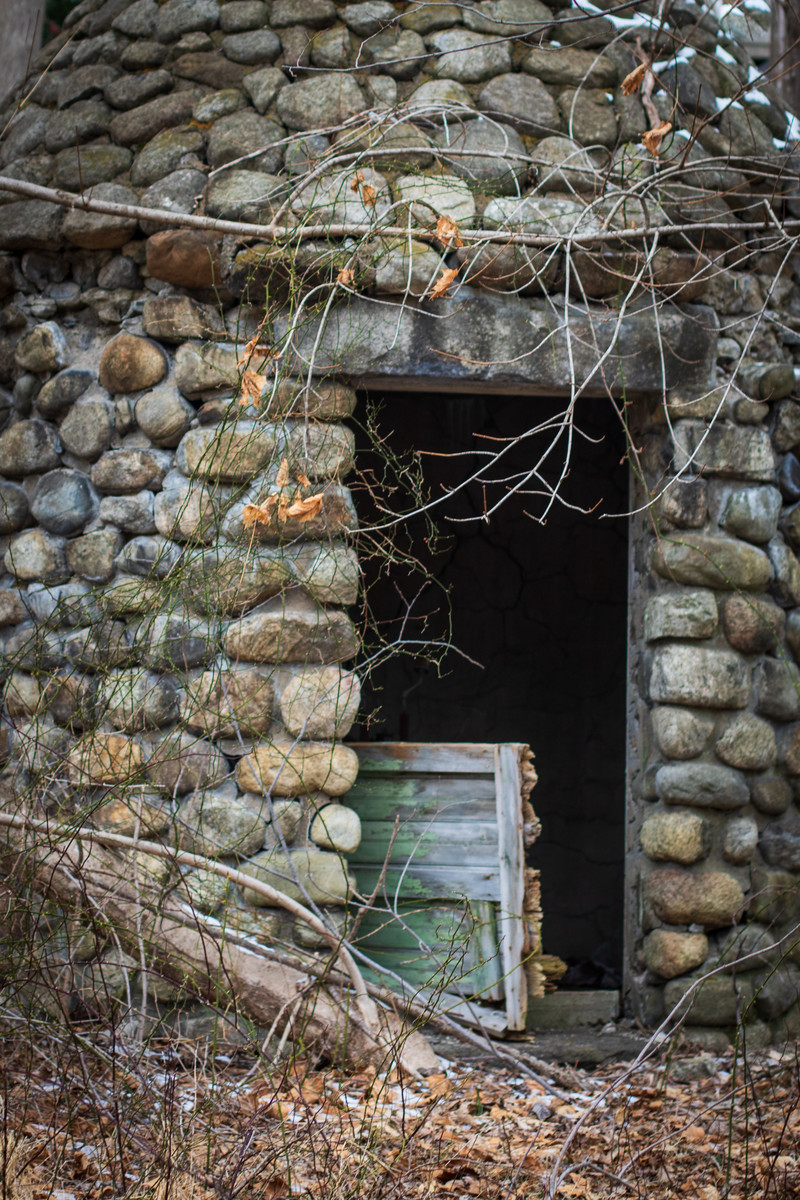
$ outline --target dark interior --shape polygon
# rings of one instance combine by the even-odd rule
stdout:
[[[529,858],[542,872],[544,949],[570,961],[569,985],[596,987],[618,986],[622,957],[627,558],[627,520],[628,480],[623,431],[610,401],[586,399],[578,403],[569,470],[559,492],[572,508],[555,503],[543,524],[536,520],[547,504],[534,480],[521,495],[512,492],[513,481],[532,469],[553,431],[516,441],[526,431],[558,416],[565,403],[541,399],[393,393],[362,400],[355,498],[363,527],[386,520],[377,507],[385,501],[397,512],[411,504],[402,469],[419,462],[430,499],[446,498],[428,517],[414,516],[387,534],[394,547],[415,554],[418,568],[401,561],[388,567],[383,552],[370,557],[371,534],[361,536],[369,611],[386,641],[428,639],[454,646],[420,658],[415,651],[393,656],[365,674],[363,725],[352,734],[364,740],[527,742],[533,748],[539,780],[531,799],[544,829]],[[446,495],[480,466],[479,452],[506,449],[501,461],[455,495]],[[553,482],[563,467],[565,439],[562,435],[541,472]],[[504,496],[502,507],[487,522],[482,515]],[[397,456],[396,469],[386,469],[386,450]]]

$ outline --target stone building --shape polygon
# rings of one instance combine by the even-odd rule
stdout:
[[[481,541],[479,507],[442,574],[453,585],[454,630],[487,661],[485,676],[390,667],[369,694],[383,714],[358,736],[378,742],[531,744],[539,769],[535,804],[545,832],[530,854],[543,882],[545,948],[622,981],[626,1011],[653,1025],[705,970],[751,955],[704,986],[689,1019],[710,1044],[733,1025],[742,999],[754,1040],[799,1033],[800,955],[791,932],[800,916],[800,401],[794,376],[800,360],[795,122],[748,57],[765,16],[756,0],[716,17],[691,0],[664,5],[485,0],[474,3],[303,0],[83,0],[0,117],[0,334],[5,796],[56,814],[84,804],[88,821],[131,835],[143,832],[245,867],[339,914],[358,875],[361,802],[347,801],[357,777],[362,568],[377,589],[380,620],[397,620],[375,570],[359,563],[357,530],[377,493],[354,504],[347,478],[376,453],[363,439],[365,394],[382,397],[387,442],[440,455],[474,453],[476,432],[513,452],[511,503],[488,524],[504,544]],[[256,937],[308,937],[247,893],[229,906],[236,927]],[[199,870],[164,880],[213,917],[233,896],[223,878]],[[521,520],[537,494],[557,498],[547,524]],[[443,495],[460,480],[431,457],[430,476]],[[470,865],[471,841],[462,830],[453,862]],[[548,430],[560,430],[547,457],[536,459]]]

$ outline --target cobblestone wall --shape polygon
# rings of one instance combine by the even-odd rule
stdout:
[[[319,235],[286,247],[0,194],[0,494],[5,578],[0,596],[5,643],[5,786],[18,794],[31,786],[50,812],[81,802],[101,826],[177,837],[182,845],[224,857],[335,908],[348,894],[346,854],[358,844],[358,821],[342,800],[356,773],[355,754],[340,744],[357,714],[356,635],[346,608],[356,600],[360,573],[349,539],[357,521],[345,481],[353,461],[351,381],[367,378],[552,393],[588,376],[640,405],[648,520],[636,523],[632,650],[637,666],[632,747],[629,958],[632,1002],[652,1022],[698,973],[743,948],[763,951],[763,961],[708,984],[690,1018],[710,1041],[735,1021],[738,988],[755,997],[753,1038],[800,1030],[800,955],[763,949],[800,915],[800,667],[800,402],[794,398],[800,307],[791,254],[771,250],[753,220],[796,211],[787,118],[768,86],[755,88],[743,43],[759,9],[731,10],[721,22],[689,0],[657,14],[655,4],[571,9],[534,0],[482,0],[473,6],[320,0],[84,0],[35,65],[33,98],[1,115],[0,171],[12,178],[181,213],[319,227]],[[244,349],[270,304],[337,281],[358,291],[330,337],[306,327],[251,403],[239,404]],[[616,242],[563,250],[428,237],[442,216],[466,229],[514,233],[617,232]],[[639,37],[654,48],[656,110],[675,127],[656,160],[639,142],[649,123],[639,96],[621,91]],[[191,871],[179,883],[207,914],[231,898],[218,878]],[[267,937],[285,922],[237,897],[230,919]],[[625,229],[650,222],[675,225],[645,262],[642,241],[624,241]],[[435,309],[425,298],[443,268],[465,282],[454,302]],[[406,224],[410,234],[352,240],[326,226]],[[626,312],[618,348],[596,372],[619,318],[623,292]],[[245,528],[245,505],[260,506],[261,523]],[[685,231],[698,218],[726,227]],[[665,404],[642,399],[666,385]],[[404,315],[374,300],[404,301]]]

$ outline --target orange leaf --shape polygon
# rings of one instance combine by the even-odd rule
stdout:
[[[638,90],[650,65],[646,63],[641,63],[623,79],[621,86],[622,93],[626,96],[633,94]]]
[[[289,471],[288,460],[284,457],[281,462],[276,478],[276,484],[279,489],[283,489],[289,480]]]
[[[354,282],[354,268],[344,268],[338,273],[336,281],[344,286],[353,286]]]
[[[296,477],[301,486],[306,487],[310,486],[310,482],[307,476],[303,474],[298,474]]]
[[[436,236],[443,242],[448,243],[452,242],[455,247],[463,246],[463,241],[460,236],[459,231],[459,227],[451,217],[443,215],[439,217],[436,227]]]
[[[373,186],[368,184],[363,184],[361,187],[361,199],[365,206],[369,207],[373,207],[375,204],[377,192]]]
[[[360,186],[364,180],[364,171],[358,170],[350,183],[350,189],[354,192],[358,192]]]
[[[265,383],[265,377],[257,372],[248,368],[243,373],[240,386],[240,395],[239,404],[243,406],[250,404],[258,406],[261,396],[262,389]]]
[[[314,519],[320,512],[322,508],[323,494],[317,494],[306,498],[295,499],[285,510],[285,517],[289,517],[304,522]]]
[[[668,121],[662,121],[659,125],[653,128],[643,135],[642,142],[645,147],[654,157],[658,157],[660,146],[663,139],[673,128],[672,123]]]
[[[241,367],[247,363],[252,355],[257,354],[261,356],[272,356],[273,352],[270,346],[263,344],[259,344],[260,330],[250,339],[244,348],[241,356],[237,361],[237,366]]]
[[[262,524],[267,525],[271,524],[272,518],[272,512],[278,502],[278,496],[270,496],[264,504],[260,505],[246,505],[243,510],[242,516],[244,528],[247,529],[254,525]]]
[[[430,293],[430,299],[440,299],[445,297],[449,287],[458,274],[458,269],[445,268]]]

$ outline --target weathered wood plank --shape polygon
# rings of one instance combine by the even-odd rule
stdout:
[[[456,861],[468,862],[471,867],[497,867],[499,850],[497,824],[488,822],[449,822],[408,820],[399,824],[391,847],[386,846],[393,828],[384,821],[367,820],[362,820],[362,838],[360,847],[348,858],[355,868],[362,864],[380,866],[383,862],[407,864],[412,871],[422,865],[437,865],[452,866]]]
[[[498,916],[498,937],[505,984],[506,1010],[510,1030],[525,1030],[527,1001],[525,976],[522,966],[526,935],[523,913],[525,901],[523,823],[521,788],[517,747],[499,744],[495,749],[495,768],[500,874],[500,912]]]
[[[490,868],[466,866],[453,867],[439,866],[415,866],[412,870],[390,865],[386,871],[383,890],[386,896],[410,900],[452,899],[462,901],[500,901],[499,864]],[[380,879],[381,867],[354,864],[359,889],[363,895],[370,895]]]
[[[373,772],[390,773],[415,772],[457,774],[493,774],[494,748],[492,744],[462,743],[349,743],[359,756],[360,770],[367,774]]]

